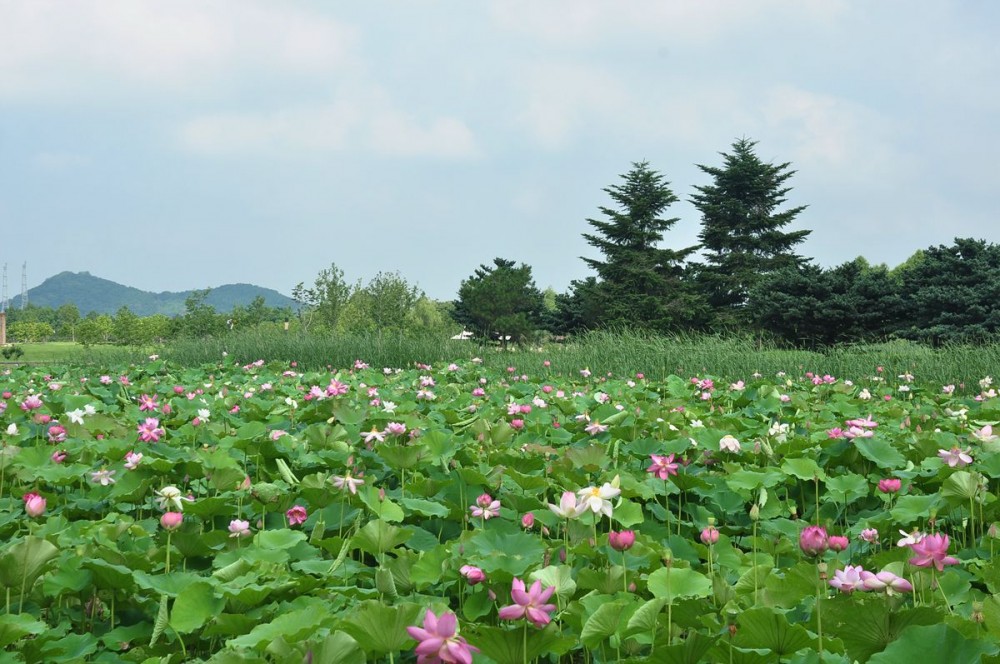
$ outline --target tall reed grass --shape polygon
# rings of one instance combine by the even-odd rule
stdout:
[[[482,357],[485,366],[497,369],[512,367],[519,373],[537,374],[546,359],[552,364],[548,371],[555,375],[577,375],[580,369],[587,368],[596,374],[631,375],[640,372],[651,378],[662,378],[670,374],[683,375],[708,374],[732,380],[749,378],[755,372],[770,376],[782,371],[796,377],[807,371],[856,381],[876,376],[882,366],[882,375],[893,380],[899,375],[912,373],[920,383],[972,383],[987,375],[1000,373],[1000,343],[982,346],[948,346],[934,349],[904,341],[841,347],[820,351],[790,350],[749,338],[701,336],[665,337],[625,331],[595,331],[564,344],[552,343],[539,347],[517,347],[507,350],[476,342],[389,334],[320,336],[247,331],[216,339],[174,342],[160,352],[165,359],[184,365],[219,363],[225,355],[228,362],[248,363],[257,360],[296,362],[302,369],[347,368],[358,358],[373,366],[409,367],[418,362],[432,364]]]

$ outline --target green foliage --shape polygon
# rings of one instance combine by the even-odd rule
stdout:
[[[24,349],[20,346],[12,344],[0,349],[0,354],[7,360],[16,360],[24,356]]]
[[[794,172],[789,169],[789,163],[775,164],[762,162],[755,152],[756,142],[743,138],[733,143],[731,153],[722,153],[724,166],[718,167],[699,165],[700,169],[712,178],[712,184],[694,187],[699,192],[691,197],[702,218],[702,229],[699,236],[707,264],[699,267],[699,277],[703,290],[723,323],[739,321],[738,310],[746,304],[750,292],[764,276],[782,268],[802,266],[806,261],[792,250],[810,234],[808,230],[785,232],[781,230],[795,219],[805,208],[801,206],[779,211],[790,188],[784,185]]]
[[[786,267],[767,275],[751,290],[747,309],[750,321],[758,328],[778,338],[801,346],[816,347],[885,339],[892,333],[900,314],[900,296],[898,283],[884,266],[870,267],[862,257],[826,271],[817,266]]]
[[[541,324],[544,306],[543,296],[533,281],[530,267],[523,263],[518,267],[514,261],[496,258],[493,266],[481,265],[472,276],[462,282],[452,315],[454,319],[479,336],[487,339],[498,338],[504,342],[508,340],[520,343],[532,337]]]
[[[215,308],[206,301],[212,289],[193,291],[185,301],[185,312],[180,321],[180,329],[183,335],[193,338],[204,338],[221,334],[226,329],[226,320],[216,312]]]
[[[690,327],[697,324],[705,309],[685,276],[683,262],[697,247],[676,250],[660,248],[663,236],[679,219],[662,217],[665,210],[678,200],[661,174],[649,168],[648,162],[633,163],[633,169],[621,176],[623,182],[603,189],[614,201],[615,207],[599,207],[606,220],[587,219],[596,232],[582,236],[604,255],[604,260],[583,259],[598,275],[597,281],[575,282],[572,298],[578,301],[564,303],[569,310],[564,316],[568,321],[578,320],[584,328],[595,325],[646,327],[662,331]],[[592,320],[579,310],[590,312],[597,320]]]
[[[411,330],[410,325],[428,315],[426,307],[417,314],[417,303],[426,298],[416,286],[410,284],[398,273],[384,273],[380,272],[365,286],[358,285],[354,287],[340,315],[338,326],[339,330],[357,333],[396,333]],[[428,321],[429,325],[434,325],[434,321]]]
[[[319,325],[331,331],[336,329],[339,319],[350,299],[353,292],[351,286],[345,281],[343,271],[334,264],[323,270],[317,276],[313,286],[308,288],[301,282],[292,290],[292,297],[299,306],[299,319],[303,330],[307,331],[315,325]]]
[[[935,345],[959,341],[978,341],[995,337],[1000,328],[1000,245],[967,238],[956,238],[952,246],[931,247],[921,252],[919,260],[913,260],[898,270],[902,300],[898,323],[898,336],[924,341]]]
[[[56,334],[53,328],[48,322],[32,321],[17,321],[10,324],[7,329],[8,335],[11,340],[29,343],[34,343],[46,340]]]

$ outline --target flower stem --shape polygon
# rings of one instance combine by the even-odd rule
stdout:
[[[167,533],[166,559],[165,566],[165,573],[169,575],[170,571],[171,545],[172,530],[168,530]]]
[[[938,579],[938,575],[936,571],[932,567],[932,574],[933,582],[938,588],[944,601],[949,613],[950,614],[954,615],[954,612],[946,594],[943,588]]]
[[[626,595],[628,594],[627,569],[626,564],[626,553],[624,550],[621,552],[622,556],[623,578],[623,588]]]
[[[525,621],[523,626],[522,635],[522,660],[523,664],[527,664],[528,659],[527,656],[527,621]]]
[[[817,622],[818,644],[819,660],[823,661],[823,639],[822,616],[822,596],[824,588],[824,574],[818,563],[817,568],[817,578],[818,580],[816,598],[816,610]]]

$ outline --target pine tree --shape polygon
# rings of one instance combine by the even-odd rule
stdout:
[[[544,305],[543,295],[534,283],[530,266],[523,263],[518,267],[513,261],[497,257],[492,266],[482,265],[467,279],[462,282],[451,314],[454,319],[479,336],[488,339],[497,338],[505,345],[508,340],[522,342],[535,334],[542,324]]]
[[[692,202],[702,215],[702,230],[699,236],[706,263],[699,268],[699,282],[722,323],[731,323],[739,320],[738,310],[745,305],[750,291],[768,274],[784,268],[802,266],[809,261],[792,250],[810,234],[809,230],[785,232],[780,230],[789,224],[806,208],[801,206],[778,211],[791,187],[784,185],[795,172],[789,169],[789,163],[775,164],[762,162],[754,152],[756,142],[743,138],[732,144],[732,154],[721,153],[725,163],[721,168],[698,165],[701,170],[712,177],[714,184],[694,187],[699,193],[692,196]]]
[[[664,210],[678,200],[661,174],[649,168],[648,162],[639,162],[627,173],[621,176],[623,182],[604,189],[617,206],[598,208],[607,219],[587,219],[596,232],[582,236],[603,254],[604,260],[582,258],[598,274],[598,281],[587,285],[587,298],[592,306],[597,301],[601,311],[600,324],[647,327],[662,330],[689,326],[699,310],[694,301],[695,296],[684,282],[684,259],[694,251],[695,247],[679,250],[665,249],[658,246],[664,235],[679,219],[663,217]]]

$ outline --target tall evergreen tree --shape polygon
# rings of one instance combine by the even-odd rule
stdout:
[[[628,173],[621,175],[623,182],[603,189],[614,201],[615,207],[599,207],[606,219],[587,219],[594,232],[583,235],[587,242],[603,254],[603,260],[582,258],[598,275],[597,284],[585,281],[589,306],[582,307],[591,310],[597,302],[601,312],[599,324],[648,327],[663,330],[688,326],[697,315],[694,292],[684,283],[684,261],[697,247],[675,250],[658,247],[664,232],[670,229],[679,219],[664,217],[665,210],[678,199],[671,190],[663,175],[654,171],[646,161],[635,163]]]
[[[897,334],[902,337],[929,342],[935,345],[952,342],[980,342],[995,339],[1000,330],[1000,254],[1000,245],[970,238],[956,238],[952,246],[929,247],[907,261],[905,266],[894,271],[900,279],[901,309]]]
[[[699,278],[703,289],[722,323],[733,323],[742,318],[737,311],[746,304],[750,290],[767,274],[788,267],[800,267],[809,261],[792,250],[810,234],[809,230],[785,232],[781,230],[795,219],[806,207],[801,206],[778,211],[790,189],[785,184],[795,171],[789,170],[789,163],[775,164],[762,162],[755,152],[756,142],[743,138],[733,143],[731,154],[721,153],[725,164],[721,168],[699,165],[700,170],[712,177],[713,184],[694,187],[699,192],[692,197],[692,202],[702,215],[701,246],[707,263],[699,268]]]

